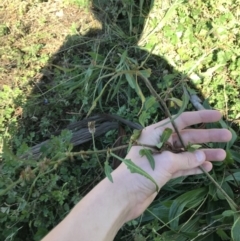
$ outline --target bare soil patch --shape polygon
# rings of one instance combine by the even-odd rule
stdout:
[[[61,0],[57,0],[41,2],[37,2],[29,0],[25,1],[17,0],[5,0],[0,5],[0,88],[4,85],[8,85],[12,87],[21,87],[22,82],[20,77],[26,76],[26,78],[30,78],[36,75],[37,70],[43,67],[46,63],[46,59],[51,57],[61,47],[67,36],[77,32],[82,35],[87,32],[89,28],[98,25],[98,21],[96,20],[91,12],[74,5],[67,5]],[[33,63],[37,62],[37,66]],[[27,71],[29,74],[25,75]]]

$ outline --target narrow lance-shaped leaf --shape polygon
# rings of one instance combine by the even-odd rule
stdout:
[[[233,151],[232,149],[228,151],[230,152],[233,159],[239,163],[240,163],[240,153],[236,151]]]
[[[160,149],[163,145],[163,144],[167,142],[172,134],[173,131],[171,130],[173,129],[167,128],[166,127],[162,134],[160,138],[160,144],[159,142],[156,146]]]
[[[104,92],[108,86],[111,81],[115,79],[116,79],[117,75],[115,75],[109,79],[107,83],[106,83],[102,89],[101,93],[99,94],[97,98],[93,100],[92,107],[91,105],[90,109],[87,114],[87,117],[90,115],[95,108],[99,100],[102,96]]]
[[[125,76],[128,82],[132,89],[136,89],[136,81],[132,74],[130,73],[125,73]]]
[[[233,241],[240,241],[240,237],[239,233],[240,227],[240,217],[238,217],[234,223],[231,230],[231,236]]]
[[[231,132],[232,136],[231,140],[227,143],[227,149],[230,149],[234,143],[237,139],[237,134],[236,133],[232,128],[228,127],[228,130]]]
[[[141,100],[142,104],[142,106],[139,112],[140,113],[142,109],[145,102],[145,96],[144,96],[140,87],[138,84],[137,80],[137,76],[136,74],[135,78],[131,72],[127,73],[125,73],[125,76],[128,82],[131,87],[132,88],[133,88],[138,95]]]
[[[112,170],[111,166],[109,165],[108,161],[105,161],[104,165],[104,169],[106,177],[113,183],[113,179],[111,174]]]
[[[123,162],[127,167],[130,171],[132,173],[136,173],[141,175],[145,177],[154,183],[156,187],[156,190],[158,193],[159,189],[158,184],[156,182],[150,175],[134,163],[129,159],[123,159],[120,157],[111,152],[110,154],[114,157]]]
[[[156,188],[157,193],[159,190],[158,184],[156,182],[150,175],[134,163],[129,159],[123,159],[123,161],[130,171],[132,173],[136,173],[141,175],[152,181],[155,184]]]
[[[113,100],[113,98],[117,95],[115,94],[119,93],[119,90],[123,82],[122,80],[122,76],[121,76],[117,78],[116,77],[115,83],[116,81],[116,85],[114,85],[114,91],[110,99]],[[108,98],[106,101],[107,104],[108,100]]]
[[[177,230],[179,226],[179,217],[180,217],[182,212],[185,207],[192,208],[196,207],[197,206],[204,200],[205,196],[207,193],[207,189],[205,188],[201,188],[193,190],[192,190],[185,193],[175,199],[172,204],[170,208],[169,215],[169,220],[172,220],[170,224],[170,225],[173,230]]]
[[[155,169],[155,160],[154,160],[152,151],[149,149],[141,149],[139,152],[140,155],[142,156],[146,156],[153,170]]]
[[[230,240],[230,238],[227,234],[223,229],[219,229],[216,231],[217,235],[222,239],[220,240]]]
[[[118,72],[119,71],[122,69],[123,64],[125,61],[127,57],[127,50],[126,50],[122,53],[120,61],[116,68]]]
[[[178,107],[182,107],[183,101],[178,99],[174,97],[167,99],[170,100],[174,102]]]
[[[93,60],[97,62],[100,61],[98,62],[103,61],[104,61],[104,56],[99,54],[100,53],[90,52],[86,52],[93,58],[91,59],[95,59]]]
[[[186,147],[186,149],[188,152],[192,152],[196,151],[196,150],[201,148],[202,146],[197,144],[193,144],[189,143]]]
[[[169,128],[165,128],[160,138],[161,142],[164,142],[164,144],[167,140],[168,142],[168,140],[172,134],[173,130],[172,132],[172,129]]]
[[[66,68],[56,65],[52,64],[53,67],[55,67],[60,70],[66,73],[69,72],[70,72],[76,69],[76,67],[72,68]]]
[[[225,176],[224,182],[227,181],[227,182],[230,181],[236,181],[234,180],[240,181],[240,172],[236,172],[232,174],[229,174],[226,178]]]
[[[142,104],[141,108],[138,114],[139,115],[140,114],[142,110],[146,99],[145,100],[145,96],[144,96],[140,87],[138,84],[137,80],[136,81],[136,86],[135,90],[137,94],[141,100]],[[135,77],[137,78],[137,76]]]

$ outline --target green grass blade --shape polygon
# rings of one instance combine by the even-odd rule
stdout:
[[[176,218],[175,217],[180,215],[185,207],[189,207],[193,208],[197,206],[202,202],[205,197],[207,189],[205,188],[199,188],[201,189],[196,189],[183,194],[176,199],[175,199],[170,208],[169,216],[169,220],[175,219],[170,223],[170,225],[173,230],[177,230],[179,226],[179,218],[180,217]]]

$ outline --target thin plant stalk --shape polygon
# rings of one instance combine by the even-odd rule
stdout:
[[[102,165],[96,152],[95,152],[95,155],[97,159],[101,169],[104,170]],[[96,151],[95,142],[94,133],[92,133],[93,146],[94,152],[95,150]]]

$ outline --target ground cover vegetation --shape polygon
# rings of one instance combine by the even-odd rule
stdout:
[[[132,240],[139,241],[150,240],[161,241],[174,240],[181,241],[194,240],[198,241],[211,240],[239,240],[240,218],[239,212],[240,198],[240,183],[239,123],[240,111],[239,92],[240,84],[239,1],[208,1],[113,0],[109,1],[65,0],[46,1],[36,0],[5,0],[0,3],[0,168],[0,239],[20,241],[25,240],[39,240],[67,214],[74,205],[106,175],[111,179],[111,171],[116,165],[116,155],[124,162],[124,153],[116,152],[114,159],[108,150],[116,147],[120,129],[125,137],[119,145],[128,145],[134,130],[126,122],[121,124],[121,128],[109,130],[100,136],[95,135],[98,130],[97,123],[91,122],[86,129],[91,135],[91,140],[80,145],[75,145],[72,141],[73,132],[66,127],[90,116],[94,116],[101,113],[116,114],[129,121],[139,124],[143,127],[167,117],[169,111],[172,115],[179,114],[185,110],[195,110],[189,99],[189,94],[196,94],[204,100],[203,107],[218,109],[223,113],[224,120],[214,124],[207,124],[205,128],[227,128],[232,131],[233,137],[229,144],[205,143],[209,148],[218,147],[224,148],[227,152],[226,160],[222,163],[215,163],[210,179],[205,174],[172,180],[163,188],[154,202],[141,217],[128,223],[119,231],[116,240]],[[32,147],[49,139],[47,145],[40,146],[40,157],[28,154]],[[168,134],[166,129],[166,137],[161,139],[159,147],[167,140]],[[142,172],[131,166],[131,171]],[[149,161],[153,164],[150,154]]]

